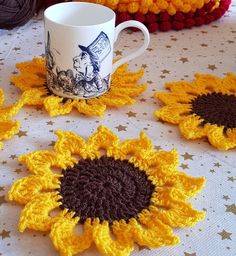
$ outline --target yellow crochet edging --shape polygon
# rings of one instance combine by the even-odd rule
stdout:
[[[11,107],[10,109],[7,107],[2,107],[3,101],[4,103],[4,98],[5,98],[2,90],[0,89],[0,150],[2,149],[4,144],[1,141],[7,139],[11,139],[15,133],[16,134],[18,132],[20,125],[21,124],[17,121],[13,121],[8,119],[8,118],[13,116],[13,113],[11,113]]]
[[[31,175],[15,182],[8,194],[9,200],[25,205],[19,220],[19,229],[22,233],[26,228],[43,231],[49,231],[52,242],[61,255],[72,256],[87,249],[94,242],[100,253],[107,256],[128,256],[134,248],[134,243],[152,248],[177,244],[180,240],[173,232],[173,228],[192,226],[204,218],[205,213],[193,209],[190,203],[185,200],[194,196],[201,190],[205,183],[205,177],[197,178],[188,176],[184,173],[177,170],[178,162],[178,155],[175,149],[169,152],[161,151],[154,151],[154,146],[148,137],[141,131],[140,138],[127,140],[122,143],[112,131],[101,125],[97,131],[89,137],[87,141],[73,132],[57,131],[58,139],[54,146],[54,151],[36,151],[19,157],[19,161],[26,165]],[[59,208],[61,196],[57,190],[60,186],[60,177],[64,174],[56,173],[58,169],[63,169],[73,165],[82,159],[100,157],[104,154],[115,159],[127,159],[147,175],[149,179],[155,187],[149,207],[141,211],[136,218],[132,218],[127,221],[123,220],[117,220],[110,224],[106,221],[101,222],[98,217],[93,220],[88,218],[83,225],[79,223],[79,217],[73,217],[75,213],[66,209],[62,210]],[[84,231],[79,235],[74,233],[75,225],[82,225]],[[58,214],[50,214],[54,209],[58,209]],[[115,238],[110,237],[112,233]]]
[[[157,14],[161,12],[167,11],[170,15],[175,15],[177,11],[187,13],[191,11],[194,12],[198,9],[202,8],[205,4],[209,3],[212,0],[86,0],[86,2],[91,2],[96,3],[107,6],[108,7],[119,12],[125,12],[134,13],[139,12],[145,15],[148,11]],[[219,2],[219,0],[215,0],[216,4],[216,6]],[[83,0],[73,0],[76,1],[80,2]]]
[[[85,100],[75,100],[67,99],[66,101],[61,97],[50,94],[45,85],[46,78],[45,59],[41,58],[34,58],[33,61],[25,62],[17,64],[16,67],[22,72],[18,75],[11,76],[11,82],[23,92],[22,96],[17,103],[12,106],[11,112],[17,113],[23,105],[28,105],[43,106],[49,114],[51,116],[63,115],[71,112],[73,108],[77,109],[79,113],[90,116],[103,116],[107,107],[117,107],[134,104],[135,100],[131,97],[141,94],[145,90],[147,86],[146,84],[140,85],[137,84],[142,77],[144,73],[143,69],[133,73],[128,71],[128,65],[125,64],[118,68],[112,76],[111,87],[109,91],[103,95],[97,98]]]
[[[196,74],[195,79],[192,83],[190,82],[183,81],[168,83],[165,85],[171,92],[159,92],[155,93],[155,97],[162,101],[166,105],[159,110],[155,112],[156,117],[162,120],[170,123],[179,125],[180,132],[186,139],[198,139],[203,137],[207,137],[210,143],[219,150],[227,150],[236,147],[236,128],[224,130],[224,126],[218,126],[210,123],[202,124],[203,120],[197,114],[191,114],[192,107],[191,100],[201,95],[208,93],[219,93],[236,96],[236,76],[229,72],[226,77],[222,79],[213,75],[203,74]]]

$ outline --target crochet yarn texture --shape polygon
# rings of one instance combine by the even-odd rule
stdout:
[[[87,141],[73,132],[57,131],[58,139],[55,144],[54,151],[36,151],[19,157],[19,161],[26,165],[31,175],[15,182],[8,194],[10,200],[24,205],[19,222],[19,229],[22,233],[26,228],[50,232],[50,237],[56,249],[63,255],[72,256],[87,249],[94,243],[101,254],[108,256],[128,256],[134,249],[135,243],[152,248],[177,244],[180,240],[173,232],[173,228],[192,226],[204,218],[205,213],[193,209],[187,199],[197,194],[204,185],[206,179],[191,177],[177,170],[178,162],[177,151],[154,151],[154,146],[147,136],[141,131],[140,138],[120,142],[118,137],[112,131],[101,125],[97,131],[89,137]],[[83,228],[82,233],[76,234],[74,230],[77,227]]]
[[[186,28],[189,29],[195,26],[200,26],[208,24],[222,17],[229,8],[230,4],[231,4],[231,0],[223,0],[219,2],[211,1],[199,9],[198,8],[195,12],[191,11],[186,13],[185,12],[177,11],[175,14],[171,15],[166,11],[163,11],[157,14],[150,12],[143,14],[139,12],[138,13],[120,12],[116,11],[117,18],[116,20],[116,24],[122,23],[122,22],[133,19],[141,22],[146,25],[150,33],[152,33],[158,30],[165,32],[171,30],[171,29],[176,30],[181,30]],[[132,31],[137,31],[139,30],[133,27]]]
[[[17,121],[15,121],[9,120],[9,117],[11,117],[11,108],[1,106],[4,102],[4,98],[5,99],[3,91],[0,88],[0,149],[4,148],[3,147],[3,143],[2,140],[9,139],[11,139],[13,135],[17,133],[19,129],[20,125],[21,124]]]
[[[212,0],[127,0],[87,0],[87,2],[93,2],[104,5],[110,8],[119,12],[125,12],[134,13],[139,12],[143,14],[145,14],[149,11],[153,13],[157,14],[161,12],[166,11],[171,15],[173,15],[178,11],[180,11],[186,13],[191,11],[195,12],[198,9],[202,8],[204,4],[208,3]],[[218,0],[216,1],[213,2],[219,2]]]
[[[219,150],[227,150],[236,147],[236,76],[229,72],[225,78],[220,78],[212,75],[204,74],[199,74],[195,75],[196,79],[192,83],[190,82],[183,81],[168,83],[165,85],[171,92],[159,92],[155,94],[155,97],[161,100],[166,106],[163,107],[155,113],[158,118],[162,120],[170,123],[179,125],[180,132],[186,139],[198,139],[203,137],[207,137],[210,143]]]
[[[45,84],[46,82],[46,73],[45,58],[35,58],[31,61],[16,64],[16,67],[22,72],[18,75],[11,76],[11,82],[23,92],[22,96],[16,104],[12,107],[16,113],[25,105],[39,106],[44,107],[50,116],[54,116],[67,114],[71,112],[73,108],[77,109],[79,113],[90,116],[103,116],[107,107],[119,107],[134,104],[136,100],[132,97],[139,95],[145,90],[147,86],[146,84],[138,85],[138,81],[142,78],[144,72],[143,68],[136,72],[129,72],[127,63],[119,67],[112,76],[111,87],[108,92],[99,97],[85,100],[67,99],[55,95],[50,92]]]

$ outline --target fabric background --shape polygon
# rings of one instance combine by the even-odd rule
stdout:
[[[6,195],[13,181],[28,175],[25,167],[18,164],[17,156],[34,150],[51,149],[56,137],[53,132],[58,129],[74,131],[86,138],[101,124],[112,130],[123,140],[137,137],[141,130],[145,131],[157,147],[166,150],[177,148],[179,155],[179,169],[193,176],[206,176],[207,180],[206,186],[198,196],[191,200],[195,209],[206,210],[207,215],[205,220],[190,228],[174,230],[180,237],[182,241],[178,246],[153,250],[138,248],[133,252],[131,256],[207,256],[236,256],[236,196],[236,164],[235,149],[224,152],[219,152],[204,140],[189,141],[181,137],[177,126],[162,123],[155,119],[153,112],[160,107],[159,103],[153,99],[153,93],[164,89],[165,82],[181,80],[192,81],[194,73],[208,73],[223,77],[226,72],[236,72],[236,1],[234,0],[230,9],[222,19],[207,26],[177,32],[173,31],[166,33],[157,32],[151,35],[151,43],[145,54],[130,62],[130,69],[135,70],[141,67],[145,67],[145,77],[141,80],[149,85],[147,91],[137,98],[137,104],[131,107],[108,110],[104,118],[96,118],[81,116],[75,110],[71,115],[50,118],[44,110],[26,106],[15,119],[22,121],[20,131],[11,141],[4,141],[4,149],[0,153],[0,255],[9,256],[22,256],[31,255],[36,256],[47,255],[54,256],[59,255],[54,249],[47,234],[29,231],[20,234],[17,229],[17,223],[22,207],[5,201]],[[6,96],[6,104],[14,102],[19,98],[21,92],[9,83],[9,76],[16,72],[15,63],[29,60],[36,56],[43,56],[44,52],[43,21],[41,16],[32,18],[26,25],[9,31],[0,29],[0,85]],[[142,34],[128,31],[122,33],[115,47],[114,57],[120,57],[141,44]],[[93,247],[90,251],[80,254],[86,256],[99,255]]]

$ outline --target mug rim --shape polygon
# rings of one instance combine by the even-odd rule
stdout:
[[[48,7],[48,8],[45,9],[44,14],[44,18],[57,25],[73,28],[84,27],[96,26],[99,25],[104,24],[113,20],[116,16],[115,12],[112,9],[102,5],[94,3],[86,2],[61,2],[63,3],[58,3]],[[54,8],[58,8],[58,6],[64,6],[62,5],[70,6],[74,5],[75,6],[85,6],[87,5],[89,9],[89,6],[95,7],[98,9],[105,10],[111,16],[106,20],[103,21],[105,22],[100,22],[93,24],[77,25],[69,24],[57,21],[48,15],[51,14],[48,12],[52,12]]]

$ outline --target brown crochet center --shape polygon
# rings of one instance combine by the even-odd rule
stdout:
[[[81,224],[88,218],[95,219],[97,216],[101,221],[106,220],[110,223],[116,220],[135,218],[142,210],[148,208],[151,203],[150,200],[155,187],[148,178],[145,172],[140,170],[127,160],[117,160],[112,157],[103,156],[100,158],[80,160],[76,165],[68,168],[62,172],[63,175],[60,180],[61,184],[60,188],[58,190],[62,197],[60,200],[62,203],[61,208],[75,212],[75,216],[79,216]]]
[[[233,95],[228,95],[220,93],[217,93],[213,92],[215,93],[211,93],[200,95],[191,101],[191,105],[192,103],[192,113],[193,113],[199,116],[203,119],[204,119],[203,124],[209,123],[211,124],[215,124],[219,126],[224,126],[225,129],[232,128],[236,128],[236,96],[232,94]]]

